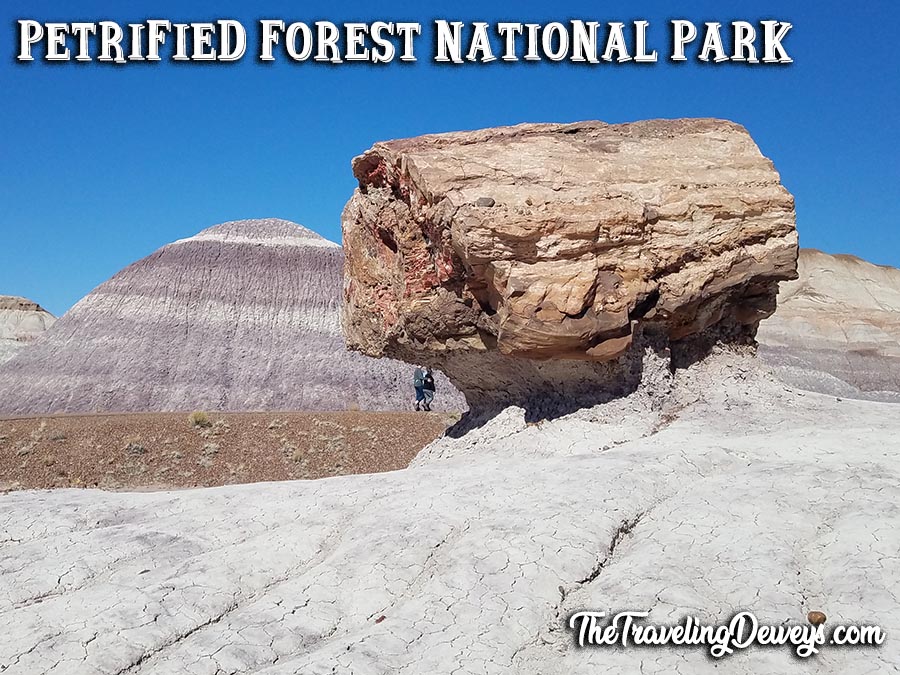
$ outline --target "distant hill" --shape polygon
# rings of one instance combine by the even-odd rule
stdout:
[[[900,269],[878,266],[850,255],[832,255],[813,249],[801,249],[799,261],[799,279],[781,284],[776,314],[761,324],[757,338],[760,343],[760,356],[775,367],[782,379],[795,386],[834,395],[900,402]]]
[[[18,296],[0,295],[0,364],[9,360],[23,347],[33,341],[52,325],[56,320],[54,316],[32,301]]]
[[[280,219],[235,221],[206,229],[195,236],[166,245],[149,256],[130,265],[92,291],[63,316],[43,340],[0,368],[0,415],[86,412],[214,410],[385,410],[410,408],[412,399],[411,366],[394,361],[374,359],[346,351],[340,324],[343,253],[341,247],[307,229]],[[440,409],[461,409],[464,405],[462,397],[442,379],[438,401]]]

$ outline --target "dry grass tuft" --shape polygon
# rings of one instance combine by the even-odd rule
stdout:
[[[195,411],[189,414],[188,420],[191,426],[197,428],[207,428],[212,426],[212,424],[207,413],[202,411]]]

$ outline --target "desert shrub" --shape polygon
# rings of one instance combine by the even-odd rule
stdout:
[[[190,425],[196,428],[207,428],[212,426],[212,424],[207,413],[202,411],[193,411],[188,417]]]
[[[140,441],[140,438],[136,437],[130,437],[125,439],[126,443],[125,451],[129,454],[136,455],[141,455],[146,453],[146,450]]]

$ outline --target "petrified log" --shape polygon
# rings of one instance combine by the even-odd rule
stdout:
[[[665,348],[707,335],[750,341],[759,321],[774,312],[778,281],[796,278],[797,239],[792,198],[744,128],[727,120],[656,120],[619,125],[591,122],[572,124],[531,124],[378,143],[352,162],[359,186],[344,211],[345,279],[345,333],[351,347],[371,355],[430,362],[443,369],[468,396],[500,389],[508,399],[553,391],[564,396],[596,386],[595,374],[622,386],[635,365],[620,358],[635,350],[637,336],[652,335],[653,346]],[[587,369],[566,361],[600,364]]]

